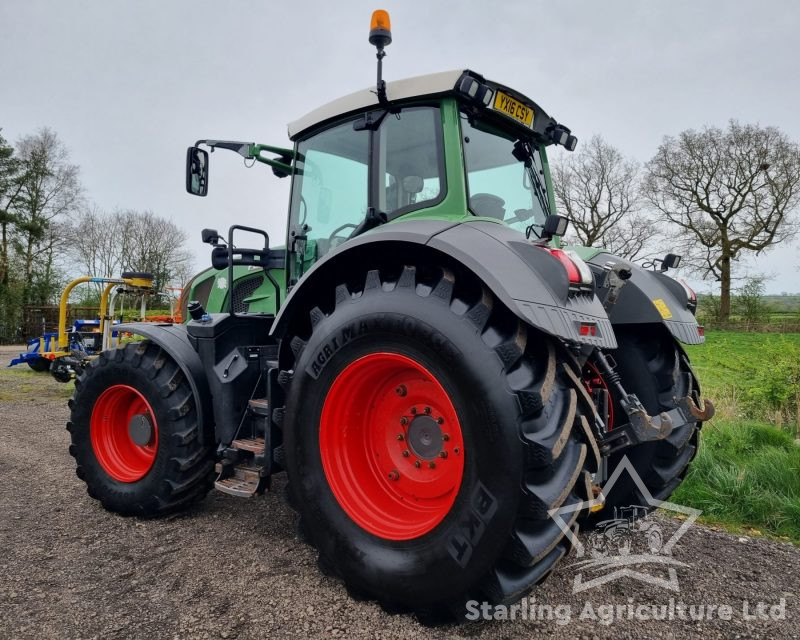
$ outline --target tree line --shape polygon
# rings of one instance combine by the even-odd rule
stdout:
[[[188,234],[171,221],[150,211],[120,210],[108,212],[91,203],[81,182],[79,166],[71,161],[69,150],[54,131],[44,127],[35,133],[23,136],[13,145],[0,133],[0,341],[19,340],[30,337],[18,335],[24,307],[28,305],[45,305],[57,302],[63,288],[69,280],[79,275],[106,277],[118,276],[122,271],[143,271],[154,274],[156,290],[162,291],[170,284],[182,286],[192,274],[192,255],[185,247]],[[97,291],[89,291],[89,296],[97,296]]]
[[[579,244],[604,247],[627,259],[653,258],[671,251],[683,255],[683,265],[704,279],[716,281],[720,287],[718,318],[727,323],[731,312],[731,285],[739,277],[737,262],[749,255],[757,255],[796,236],[795,215],[800,197],[800,147],[778,128],[729,121],[728,128],[708,127],[665,137],[652,158],[642,166],[597,135],[575,153],[555,161],[552,168],[555,195],[561,211],[571,220],[572,233]]]

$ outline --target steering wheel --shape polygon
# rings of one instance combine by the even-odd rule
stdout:
[[[503,221],[509,224],[513,224],[519,222],[525,222],[529,220],[534,217],[535,213],[533,209],[516,209],[514,212],[514,216]]]
[[[349,235],[345,236],[341,235],[341,232],[349,228],[356,229],[358,225],[351,223],[346,223],[341,225],[335,229],[329,234],[328,239],[331,248],[337,247],[340,243],[345,241],[351,237]]]

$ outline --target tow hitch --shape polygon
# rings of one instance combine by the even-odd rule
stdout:
[[[599,433],[601,453],[606,456],[644,442],[663,440],[668,437],[676,426],[709,420],[715,414],[713,405],[709,400],[705,400],[701,409],[692,397],[688,396],[676,399],[677,406],[669,411],[653,416],[649,415],[636,395],[628,393],[622,385],[619,376],[615,370],[615,366],[599,348],[593,355],[594,363],[608,384],[613,387],[620,405],[628,417],[629,422],[615,427],[610,431],[604,429]]]

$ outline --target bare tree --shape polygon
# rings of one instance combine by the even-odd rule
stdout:
[[[639,205],[639,168],[636,162],[624,158],[620,151],[605,141],[596,134],[579,151],[553,164],[554,193],[561,209],[569,219],[579,242],[588,246],[604,247],[610,251],[625,258],[634,258],[642,254],[648,242],[655,234],[655,224],[643,214]]]
[[[119,213],[124,224],[124,233],[130,240],[123,256],[122,267],[126,270],[150,272],[154,277],[154,286],[157,291],[163,291],[166,286],[178,279],[182,279],[191,268],[192,254],[183,247],[188,238],[187,233],[171,221],[156,215],[150,211],[141,212],[127,211]]]
[[[70,253],[84,272],[98,277],[113,277],[119,274],[124,257],[128,252],[129,238],[125,233],[126,215],[118,211],[107,213],[94,204],[84,208],[69,229],[70,244]]]
[[[744,253],[759,253],[792,237],[796,231],[789,222],[800,197],[800,147],[777,128],[743,124],[732,120],[725,131],[715,127],[684,131],[677,138],[666,137],[648,165],[643,189],[649,202],[675,226],[684,240],[689,260],[704,277],[712,277],[720,282],[720,321],[727,321],[730,315],[732,264]]]
[[[0,291],[9,285],[9,265],[11,258],[11,231],[14,220],[13,205],[22,187],[22,182],[18,179],[21,168],[21,162],[14,154],[14,150],[2,135],[0,129]]]
[[[70,230],[70,253],[84,272],[100,277],[114,277],[125,271],[139,271],[153,273],[155,290],[162,291],[170,284],[182,285],[192,275],[192,256],[184,247],[187,237],[187,233],[170,221],[149,211],[141,212],[129,210],[106,213],[94,205],[85,210]]]
[[[35,134],[26,136],[19,140],[17,147],[22,165],[22,171],[18,178],[19,191],[14,200],[13,207],[18,249],[21,256],[25,290],[24,302],[30,302],[35,262],[40,256],[52,255],[61,237],[54,237],[47,232],[54,221],[77,211],[82,195],[78,166],[70,163],[68,150],[52,130],[44,128]]]

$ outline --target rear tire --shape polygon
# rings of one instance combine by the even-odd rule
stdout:
[[[157,345],[146,340],[116,349],[102,352],[75,381],[75,394],[70,402],[71,418],[67,425],[72,441],[69,451],[76,460],[78,477],[86,483],[89,495],[100,502],[105,509],[124,515],[155,516],[177,511],[203,498],[213,485],[213,447],[201,443],[194,395],[176,362]]]
[[[287,394],[284,431],[289,487],[311,544],[318,548],[321,564],[344,581],[349,592],[379,601],[387,611],[413,610],[426,623],[464,618],[468,599],[512,604],[547,576],[571,545],[547,510],[590,499],[592,473],[600,460],[586,418],[594,409],[557,343],[523,324],[477,283],[457,282],[450,272],[437,268],[406,268],[391,275],[370,271],[363,286],[338,286],[333,307],[311,310],[310,336],[291,338],[295,369]],[[445,500],[429,500],[423,490],[402,492],[418,475],[430,474],[431,484],[456,458],[462,469],[440,487]],[[423,450],[430,438],[415,447],[411,427],[422,418],[447,456]],[[349,375],[365,362],[382,363],[388,367],[365,370],[361,378]],[[426,410],[433,419],[443,417],[441,440]],[[427,509],[436,517],[415,519],[418,508]],[[364,443],[362,462],[350,440]],[[348,475],[357,482],[342,489]],[[344,469],[331,470],[338,460]],[[361,498],[366,508],[353,506]],[[407,445],[410,456],[400,455]],[[370,476],[369,468],[382,469]]]
[[[612,352],[622,384],[628,392],[636,394],[650,416],[676,408],[675,399],[691,395],[696,402],[699,398],[699,387],[689,365],[688,358],[664,328],[625,327],[617,333],[618,349]],[[665,501],[681,483],[697,450],[699,430],[703,423],[679,424],[665,440],[640,444],[611,457],[608,463],[608,477],[626,455],[653,498],[658,501]],[[651,511],[655,508],[646,499],[627,473],[623,473],[609,492],[604,491],[606,501],[604,509],[591,515],[590,524],[601,521],[617,507],[640,505]],[[626,418],[622,408],[615,402],[614,411],[615,419],[618,424]]]

